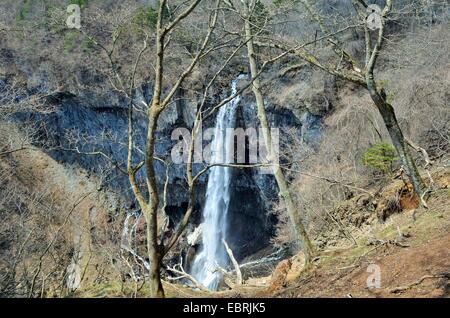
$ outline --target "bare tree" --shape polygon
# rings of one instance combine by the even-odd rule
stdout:
[[[13,123],[10,119],[17,113],[25,112],[47,114],[53,112],[54,108],[48,104],[46,98],[54,94],[32,94],[28,92],[24,85],[13,79],[8,79],[0,88],[0,129],[4,137],[0,144],[0,157],[19,151],[33,148],[33,144],[37,141],[37,125],[33,123],[26,125],[21,125]]]
[[[411,155],[396,116],[394,108],[388,101],[385,88],[376,83],[374,75],[378,58],[386,36],[386,23],[392,8],[392,0],[387,0],[384,8],[379,13],[380,22],[375,39],[373,44],[373,35],[366,22],[368,4],[363,0],[351,0],[358,15],[363,21],[353,26],[349,25],[335,31],[330,30],[326,23],[327,17],[321,14],[310,0],[301,0],[310,18],[317,23],[323,35],[310,43],[294,46],[290,46],[279,41],[261,41],[255,44],[264,47],[271,47],[287,51],[320,69],[330,74],[356,84],[366,89],[382,117],[389,134],[414,189],[424,205],[424,185],[412,156]],[[358,27],[363,28],[365,40],[365,56],[363,66],[359,66],[358,60],[346,49],[344,43],[338,36],[346,31]],[[336,60],[332,58],[324,62],[319,56],[312,53],[307,46],[319,41],[327,41],[331,46],[335,54]]]
[[[246,0],[239,3],[235,3],[231,1],[227,1],[230,10],[238,14],[240,18],[244,21],[244,37],[246,45],[246,53],[250,68],[253,93],[255,97],[257,106],[257,115],[262,128],[263,137],[267,153],[268,166],[272,168],[279,190],[279,194],[285,204],[291,222],[301,243],[302,249],[305,255],[306,263],[311,260],[314,250],[304,225],[302,215],[295,204],[283,171],[276,158],[277,154],[273,148],[273,142],[269,123],[266,112],[266,107],[259,77],[264,68],[267,64],[267,60],[263,65],[258,67],[254,45],[255,37],[264,31],[265,27],[264,17],[258,16],[257,7],[260,3],[258,0]],[[284,57],[285,53],[268,60],[272,62]],[[258,19],[264,20],[258,23]]]
[[[150,275],[149,280],[152,297],[164,297],[164,291],[161,281],[160,268],[165,249],[158,241],[158,231],[157,216],[160,200],[154,162],[156,135],[158,119],[171,102],[173,97],[185,79],[192,71],[206,49],[217,20],[217,10],[213,13],[207,33],[200,48],[192,59],[190,64],[181,73],[178,80],[167,88],[168,93],[163,97],[164,60],[166,52],[166,39],[177,25],[190,14],[200,4],[201,0],[194,0],[189,3],[186,8],[173,18],[171,22],[164,24],[163,16],[167,1],[163,0],[159,2],[155,43],[156,48],[155,57],[155,71],[152,101],[148,108],[148,129],[145,148],[145,168],[148,197],[141,191],[136,180],[136,174],[143,164],[133,167],[133,122],[132,115],[133,105],[132,96],[129,96],[129,126],[128,137],[129,143],[128,150],[127,171],[134,194],[142,210],[146,222],[147,234],[147,249],[150,262]],[[129,88],[131,93],[134,87],[134,77]],[[134,68],[134,73],[139,63],[139,55]],[[142,52],[148,47],[145,42]]]
[[[215,1],[214,7],[209,10],[209,16],[202,40],[198,45],[198,49],[192,54],[189,62],[180,73],[173,77],[168,76],[169,72],[175,72],[165,67],[165,59],[170,55],[175,53],[176,48],[170,47],[172,36],[181,22],[194,12],[202,0],[195,0],[181,3],[173,11],[169,7],[167,1],[160,1],[157,10],[157,19],[154,32],[154,55],[146,56],[150,47],[149,40],[153,37],[143,29],[143,45],[137,52],[135,60],[128,69],[128,74],[124,74],[117,60],[113,58],[118,38],[114,38],[108,48],[93,37],[86,33],[84,34],[97,45],[106,56],[111,71],[110,82],[113,87],[128,98],[128,136],[126,169],[119,169],[127,174],[135,197],[142,211],[146,223],[147,252],[149,260],[149,282],[152,297],[164,297],[160,271],[163,258],[174,246],[186,227],[194,208],[195,200],[195,194],[194,187],[201,174],[194,176],[192,167],[196,132],[191,142],[190,160],[187,164],[187,174],[189,203],[185,214],[171,236],[166,239],[160,232],[160,225],[158,221],[158,214],[166,205],[168,170],[166,170],[166,182],[162,193],[160,193],[155,167],[155,160],[167,164],[155,154],[156,135],[158,128],[158,120],[163,112],[169,107],[178,91],[186,79],[190,76],[200,60],[210,53],[225,46],[222,42],[211,44],[218,19],[220,0]],[[135,146],[134,111],[142,107],[136,104],[134,96],[137,85],[137,75],[142,66],[145,57],[154,60],[153,91],[151,103],[145,105],[147,122],[147,134],[143,153],[145,160],[135,164],[135,153],[140,150]],[[210,83],[205,89],[202,106],[197,113],[196,127],[201,126],[203,106],[207,98],[207,91],[237,51],[233,51],[231,56],[213,77]],[[145,167],[145,189],[141,188],[137,178],[137,173]],[[235,95],[220,102],[212,108],[216,109],[226,104],[226,102],[236,97]],[[103,152],[96,151],[89,154],[106,156]],[[161,197],[165,199],[161,209]],[[170,11],[168,20],[166,10]]]

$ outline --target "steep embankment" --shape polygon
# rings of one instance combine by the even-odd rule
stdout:
[[[353,229],[350,233],[355,236],[358,244],[345,248],[326,249],[319,254],[311,268],[300,270],[290,264],[295,264],[295,259],[282,261],[277,267],[271,277],[255,280],[264,283],[254,292],[244,291],[243,295],[263,297],[448,297],[450,289],[450,230],[450,169],[442,168],[434,172],[435,187],[428,201],[429,209],[419,208],[413,209],[405,207],[381,223],[375,215],[371,228]],[[380,288],[369,288],[375,273],[379,269]],[[348,206],[349,210],[360,211],[357,200],[342,203]],[[397,181],[381,190],[381,195],[391,193]],[[338,218],[347,215],[334,215]],[[384,199],[389,200],[385,195]],[[399,199],[404,200],[405,196]]]
[[[15,226],[7,230],[4,226],[1,231],[2,236],[9,233],[10,244],[21,246],[22,252],[18,249],[13,249],[0,253],[0,268],[6,271],[11,269],[6,265],[8,252],[17,264],[15,268],[18,282],[31,281],[35,272],[41,272],[46,276],[45,286],[49,288],[48,297],[59,296],[66,292],[67,275],[74,275],[74,289],[92,284],[102,277],[111,277],[112,268],[108,262],[108,253],[114,257],[115,253],[110,244],[111,234],[115,231],[114,227],[120,224],[120,220],[112,220],[115,214],[118,197],[101,189],[101,181],[98,177],[90,176],[84,171],[59,163],[37,148],[29,147],[3,157],[0,166],[0,171],[9,171],[13,173],[2,179],[0,193],[5,196],[2,200],[2,208],[5,208],[5,222],[14,222]],[[41,259],[41,270],[37,265]],[[108,224],[111,228],[105,233]],[[19,284],[16,288],[20,293]],[[13,203],[10,208],[9,201]]]
[[[351,244],[349,239],[342,236],[332,240],[333,244],[342,247],[326,247],[318,252],[313,264],[305,270],[301,253],[278,263],[271,275],[266,277],[253,277],[246,279],[243,285],[235,286],[231,289],[210,293],[195,290],[188,286],[165,281],[164,286],[168,297],[448,297],[450,289],[450,207],[450,168],[441,166],[432,173],[435,184],[428,201],[428,210],[422,207],[414,208],[410,205],[405,205],[381,222],[376,211],[364,210],[358,198],[341,202],[335,210],[330,212],[344,225],[346,231],[356,239],[357,245]],[[135,294],[142,297],[148,296],[147,285],[139,285],[138,289],[131,285],[115,283],[108,283],[77,291],[76,297],[126,297]],[[391,200],[393,193],[399,193],[403,187],[402,182],[395,180],[375,194],[375,198],[379,203],[382,211],[385,202]],[[361,226],[355,215],[361,215],[364,211],[372,216],[366,222],[372,226]],[[379,287],[368,288],[368,281],[376,284],[375,275],[379,269]],[[403,191],[398,200],[405,201],[411,194]],[[360,226],[349,226],[352,221]]]

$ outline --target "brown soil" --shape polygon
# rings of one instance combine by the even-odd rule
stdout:
[[[321,251],[314,263],[306,269],[296,266],[286,270],[286,261],[281,262],[271,277],[253,278],[246,285],[227,292],[216,293],[217,297],[366,297],[450,297],[450,291],[450,189],[450,169],[441,169],[433,174],[436,187],[428,201],[429,209],[418,208],[414,196],[405,193],[399,197],[404,198],[400,211],[390,216],[383,222],[374,219],[372,224],[364,228],[364,234],[357,235],[358,246]],[[373,273],[370,269],[373,265],[377,265],[380,271],[380,286],[368,288],[366,283]],[[385,188],[383,195],[386,199],[390,197],[390,193],[398,193],[399,186],[394,183]],[[358,212],[361,208],[355,200],[348,203]]]
[[[303,265],[303,256],[300,252],[289,260],[282,260],[270,277],[253,277],[247,280],[244,285],[228,290],[211,293],[197,291],[187,286],[163,282],[168,297],[218,297],[222,298],[251,297],[356,297],[450,297],[450,169],[446,168],[435,172],[433,176],[436,186],[428,201],[429,209],[415,208],[415,204],[403,206],[401,210],[391,215],[382,223],[377,217],[369,218],[371,223],[351,232],[356,237],[358,245],[348,246],[348,239],[343,238],[338,247],[320,252],[312,265],[305,269]],[[106,285],[79,295],[81,297],[125,297],[124,293],[119,291],[118,286]],[[380,288],[367,288],[367,282],[372,273],[368,271],[370,265],[377,265],[380,270]],[[384,189],[381,200],[386,199],[397,193],[400,186],[394,182]],[[361,200],[350,200],[345,210],[353,209],[358,213],[362,212]],[[148,296],[147,285],[137,293],[140,298]]]
[[[301,273],[298,278],[289,282],[274,291],[274,285],[245,295],[259,297],[450,297],[450,210],[449,171],[444,170],[435,175],[435,181],[438,186],[428,201],[429,209],[418,208],[401,212],[392,216],[383,224],[376,224],[370,233],[358,239],[358,246],[349,248],[322,252],[315,264]],[[379,288],[367,288],[367,280],[373,273],[367,270],[371,264],[379,265],[381,282]]]
[[[404,248],[388,245],[380,247],[377,253],[352,268],[328,266],[315,268],[298,281],[274,294],[261,292],[260,296],[281,297],[448,297],[450,293],[449,277],[450,263],[450,234],[444,237],[435,239],[421,246],[413,248]],[[377,264],[381,270],[381,288],[367,288],[367,280],[371,273],[367,272],[368,264]],[[426,275],[435,277],[428,277],[417,285],[395,294],[394,289],[414,284]]]

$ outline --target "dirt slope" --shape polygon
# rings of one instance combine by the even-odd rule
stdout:
[[[441,168],[433,173],[436,186],[428,201],[429,208],[405,209],[390,216],[381,224],[375,216],[372,226],[365,226],[363,231],[351,231],[359,244],[348,247],[348,240],[343,237],[340,246],[347,245],[347,247],[330,248],[319,253],[312,266],[304,270],[301,253],[289,259],[281,261],[271,276],[250,278],[241,286],[228,290],[211,293],[200,292],[184,285],[164,282],[167,297],[181,297],[185,298],[206,297],[234,298],[239,297],[361,297],[450,297],[450,168]],[[133,293],[134,286],[108,284],[80,292],[77,297],[130,297]],[[367,281],[374,272],[368,272],[375,264],[380,271],[380,288],[367,288]],[[148,297],[147,284],[138,287],[137,297]],[[354,208],[360,212],[359,200],[354,200]],[[395,182],[384,188],[391,190]],[[392,191],[383,191],[383,193],[392,193]]]
[[[321,253],[313,266],[298,273],[298,277],[290,280],[288,276],[281,286],[273,286],[278,282],[274,281],[254,292],[244,292],[242,296],[269,297],[450,297],[450,192],[449,188],[450,174],[447,169],[436,174],[435,179],[437,187],[428,201],[429,209],[420,208],[411,210],[405,210],[390,217],[385,223],[374,226],[371,232],[358,238],[358,246],[348,248],[325,251]],[[377,265],[380,271],[380,288],[368,288],[367,281],[371,281],[373,270]]]

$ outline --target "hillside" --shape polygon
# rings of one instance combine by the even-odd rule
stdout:
[[[342,298],[448,298],[450,272],[450,53],[449,1],[385,0],[214,0],[138,0],[4,0],[0,5],[0,218],[0,298],[104,298],[158,297],[177,298]]]
[[[449,297],[449,245],[450,211],[448,204],[450,172],[448,168],[435,170],[432,175],[437,185],[429,200],[429,208],[409,208],[401,210],[390,217],[382,224],[373,219],[371,229],[356,229],[350,232],[356,239],[357,245],[350,244],[348,239],[342,238],[338,242],[348,247],[326,249],[319,252],[312,265],[305,270],[301,254],[280,262],[274,266],[272,275],[264,277],[249,277],[242,286],[234,286],[231,290],[207,294],[193,290],[187,286],[179,286],[167,283],[165,285],[169,297],[251,297],[279,297],[283,298],[310,297],[352,297],[356,298],[365,297]],[[79,291],[77,297],[127,297],[133,286],[126,286],[122,292],[117,285],[101,285],[96,288]],[[377,288],[367,288],[367,282],[372,273],[369,266],[374,264],[380,267],[381,286]],[[356,211],[360,210],[356,199],[339,203]],[[398,189],[398,183],[393,183],[382,189],[381,193],[392,192],[393,187]],[[138,297],[146,297],[148,292],[145,287],[138,292]],[[387,199],[386,194],[380,194],[379,200]],[[341,221],[342,214],[336,213],[336,217]]]

